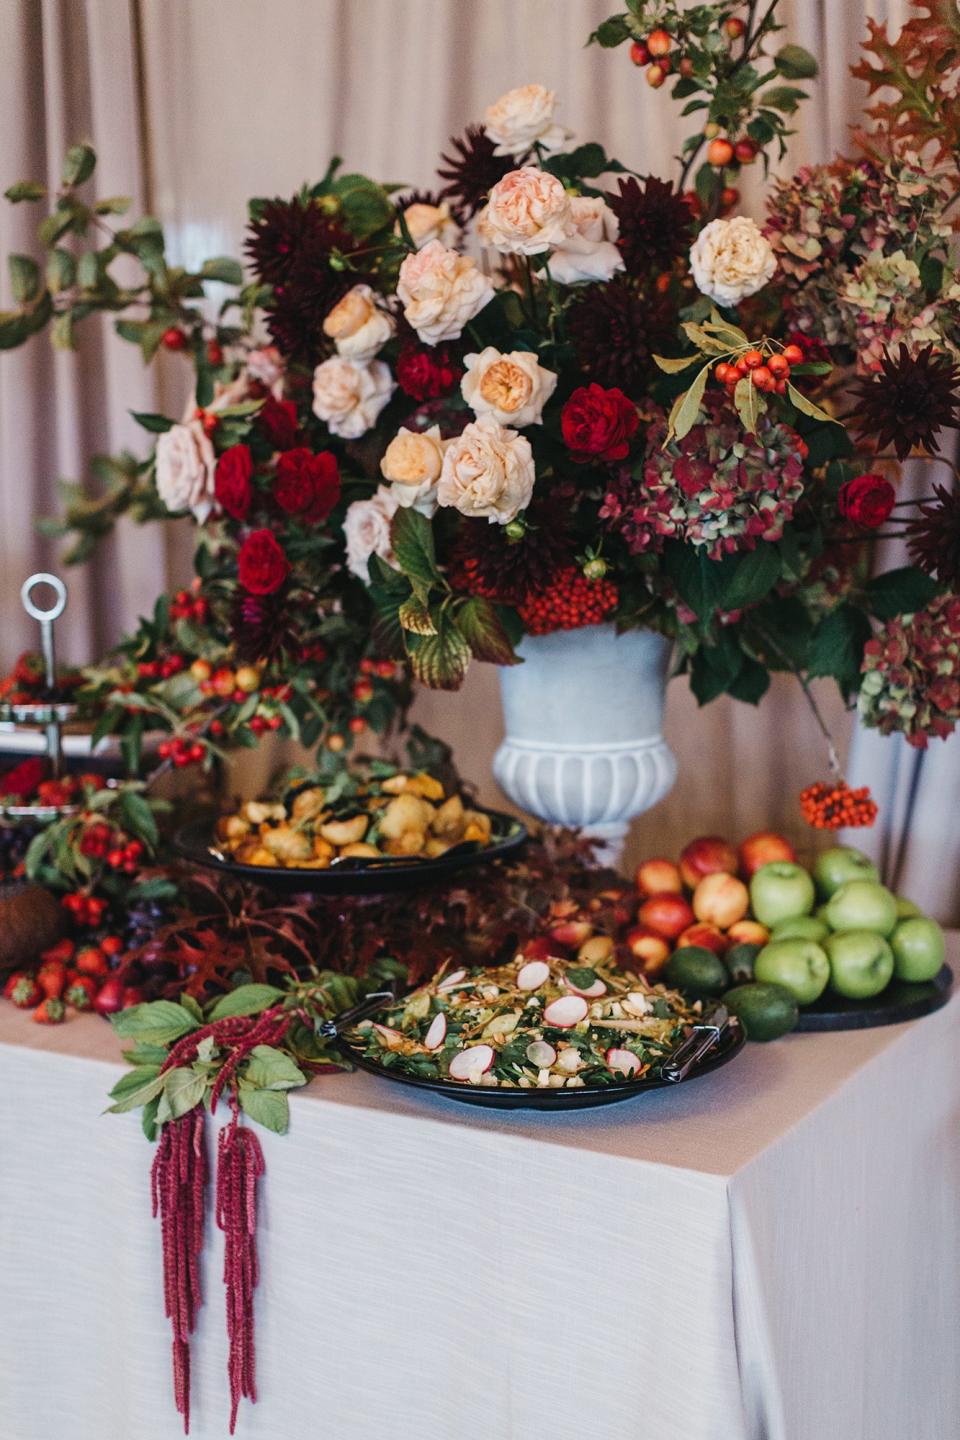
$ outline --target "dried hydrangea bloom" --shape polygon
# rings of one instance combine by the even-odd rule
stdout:
[[[960,595],[946,594],[936,597],[922,612],[891,618],[865,646],[858,710],[864,722],[885,734],[900,731],[915,748],[925,748],[930,737],[947,738],[960,718]]]

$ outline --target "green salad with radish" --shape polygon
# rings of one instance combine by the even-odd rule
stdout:
[[[700,1017],[701,1002],[687,1002],[680,993],[608,964],[587,965],[550,956],[533,958],[522,954],[499,968],[443,968],[428,982],[386,1010],[381,1019],[364,1021],[346,1033],[347,1042],[368,1060],[422,1079],[445,1079],[475,1086],[513,1088],[583,1088],[657,1077],[661,1063],[682,1037],[686,1026]]]

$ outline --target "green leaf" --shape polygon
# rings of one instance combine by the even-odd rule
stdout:
[[[711,366],[709,361],[698,373],[688,390],[677,397],[671,410],[668,423],[668,436],[683,439],[695,425],[700,412],[700,408]]]
[[[231,257],[218,257],[205,261],[200,272],[201,278],[233,285],[240,285],[243,281],[243,272],[240,263]]]
[[[244,1077],[254,1088],[270,1090],[286,1090],[307,1084],[308,1078],[286,1052],[271,1046],[260,1045],[253,1048],[244,1067]]]
[[[159,1066],[139,1066],[121,1078],[110,1092],[110,1097],[114,1102],[109,1108],[109,1113],[124,1113],[141,1107],[157,1096],[164,1087],[165,1077],[160,1074]]]
[[[154,1142],[158,1137],[160,1127],[158,1121],[158,1110],[161,1097],[155,1097],[144,1106],[141,1118],[141,1123],[144,1135],[150,1142]]]
[[[135,837],[144,841],[150,848],[155,848],[159,840],[159,836],[155,817],[149,804],[142,795],[134,791],[123,789],[120,791],[119,810],[125,826]]]
[[[15,183],[6,189],[4,193],[5,198],[14,203],[19,203],[25,201],[38,201],[46,196],[46,189],[44,185],[37,182],[24,181]]]
[[[455,690],[462,684],[469,666],[471,655],[470,647],[455,625],[445,621],[436,635],[416,638],[411,642],[410,659],[413,672],[420,681],[432,689]]]
[[[172,428],[174,422],[165,416],[156,413],[138,412],[131,412],[132,418],[146,430],[152,433],[164,433]]]
[[[55,210],[37,225],[37,237],[41,244],[46,247],[52,246],[70,228],[73,218],[69,210]]]
[[[394,553],[403,572],[413,580],[419,580],[429,584],[439,578],[436,564],[433,534],[430,521],[418,511],[410,507],[401,507],[394,515],[391,525],[391,540]]]
[[[132,1047],[123,1051],[123,1058],[131,1065],[135,1067],[142,1067],[151,1066],[160,1068],[168,1058],[168,1051],[166,1046],[150,1044],[145,1042],[136,1042]]]
[[[431,617],[429,609],[417,596],[412,596],[401,604],[397,613],[399,622],[404,630],[419,635],[433,635],[437,634],[437,629]]]
[[[796,87],[788,86],[774,86],[762,93],[759,99],[762,104],[787,114],[792,114],[797,110],[799,101],[808,98],[807,92]]]
[[[209,1020],[219,1020],[224,1018],[256,1014],[283,1000],[285,992],[274,986],[263,984],[248,984],[240,986],[218,999],[209,1012]]]
[[[727,693],[737,700],[754,705],[757,705],[770,686],[770,677],[765,667],[753,658],[744,656],[742,666],[737,676],[727,688]]]
[[[10,254],[7,259],[11,280],[11,288],[14,300],[19,304],[26,304],[35,299],[41,288],[40,270],[35,260],[28,256],[20,254]]]
[[[723,608],[730,610],[742,609],[763,599],[777,582],[781,573],[781,556],[773,545],[761,542],[756,549],[746,554],[739,562],[729,585],[723,591]]]
[[[197,1028],[197,1021],[179,1004],[166,1000],[159,1000],[130,1007],[111,1016],[111,1023],[115,1032],[120,1039],[143,1041],[154,1044],[169,1044]]]
[[[590,36],[587,42],[588,45],[595,42],[604,48],[615,48],[631,37],[632,32],[627,17],[623,15],[615,15],[603,21]]]
[[[750,376],[746,375],[737,382],[734,392],[734,404],[746,433],[755,434],[759,415],[766,410],[766,404]]]
[[[239,1101],[242,1109],[251,1119],[278,1134],[285,1134],[289,1125],[289,1105],[286,1093],[272,1090],[252,1088],[242,1084],[238,1087]]]
[[[824,618],[815,631],[810,651],[808,672],[811,677],[832,676],[846,695],[858,687],[864,646],[872,633],[869,621],[861,610],[848,603],[843,603]]]
[[[498,614],[488,599],[474,596],[466,600],[457,611],[456,622],[459,630],[476,658],[481,661],[502,665],[512,665],[521,663],[515,653]]]
[[[51,327],[51,340],[54,348],[58,350],[71,350],[75,348],[74,317],[70,311],[64,311],[56,316]]]
[[[187,1010],[200,1025],[204,1020],[203,1010],[198,1001],[192,996],[183,991],[179,998],[179,1002],[183,1008]]]
[[[96,153],[89,144],[78,144],[73,146],[67,151],[62,171],[62,181],[65,186],[74,186],[82,183],[92,175],[96,164]]]
[[[838,424],[841,423],[812,402],[788,381],[787,386],[787,396],[795,407],[802,413],[813,419],[827,423]]]
[[[702,357],[699,353],[691,356],[675,358],[664,357],[657,355],[653,357],[656,364],[660,370],[668,374],[678,373],[702,361]]]
[[[867,583],[865,588],[870,611],[880,620],[888,620],[903,614],[912,614],[928,605],[940,588],[933,579],[915,567],[908,566],[877,575]]]
[[[682,600],[703,620],[709,619],[718,608],[726,608],[723,602],[724,592],[738,563],[735,556],[714,561],[710,560],[703,549],[679,541],[670,541],[664,549],[664,568],[674,581]]]
[[[369,237],[392,222],[395,214],[395,209],[387,191],[381,185],[361,174],[348,174],[337,179],[331,189],[340,202],[343,221],[352,235],[361,240]]]
[[[807,79],[814,78],[818,72],[817,62],[811,53],[797,44],[787,44],[778,51],[774,58],[774,64],[777,71],[788,79]]]
[[[701,352],[716,357],[727,355],[733,347],[719,337],[711,333],[704,327],[692,322],[686,322],[681,327],[692,343],[696,345]]]
[[[46,274],[48,287],[52,293],[56,294],[74,284],[76,277],[76,265],[73,255],[61,248],[56,248],[50,252],[47,262]]]
[[[179,1118],[195,1108],[202,1101],[207,1085],[207,1076],[197,1074],[190,1068],[177,1066],[166,1072],[163,1078],[163,1090],[173,1118]]]
[[[122,215],[128,211],[132,202],[131,197],[125,196],[116,196],[112,197],[106,197],[97,201],[94,206],[95,213],[99,215],[110,214]]]

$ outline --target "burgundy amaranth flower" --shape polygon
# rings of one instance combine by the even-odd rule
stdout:
[[[960,718],[960,596],[948,593],[935,598],[923,611],[891,618],[865,646],[858,709],[864,723],[887,734],[898,731],[916,748],[925,748],[930,737],[947,738]]]

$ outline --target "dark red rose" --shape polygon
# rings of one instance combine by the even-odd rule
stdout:
[[[278,590],[287,578],[290,568],[285,553],[269,529],[260,529],[249,533],[240,549],[238,559],[238,572],[240,584],[249,592],[256,595],[269,595]]]
[[[396,376],[399,386],[408,396],[420,402],[441,397],[451,391],[463,374],[463,369],[448,347],[443,345],[426,348],[414,342],[408,342],[401,348],[396,367]]]
[[[15,798],[25,802],[34,795],[40,783],[47,777],[48,769],[47,761],[40,757],[32,757],[22,762],[12,769],[0,776],[0,795]]]
[[[214,488],[216,499],[225,513],[237,520],[245,519],[249,511],[253,494],[251,479],[253,467],[251,453],[246,444],[235,444],[222,453],[216,464]]]
[[[622,460],[627,456],[631,438],[638,429],[639,419],[635,404],[618,388],[606,388],[593,383],[574,391],[565,404],[561,416],[562,434],[574,460],[581,463]]]
[[[838,507],[842,516],[854,524],[867,529],[876,529],[890,517],[895,501],[895,491],[893,486],[882,474],[866,473],[846,481],[841,485],[837,499]]]
[[[330,452],[321,452],[315,455],[307,447],[298,447],[285,452],[279,457],[273,489],[274,500],[287,515],[299,515],[313,522],[321,521],[329,515],[340,497],[340,478],[335,456]]]
[[[257,415],[257,419],[261,430],[267,440],[275,449],[283,451],[293,448],[297,443],[298,431],[296,407],[293,401],[276,399],[269,395]]]

